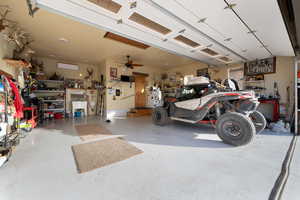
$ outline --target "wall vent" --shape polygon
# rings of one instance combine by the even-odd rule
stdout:
[[[194,48],[200,46],[200,44],[198,44],[198,43],[191,40],[181,35],[178,35],[178,36],[174,38],[174,39],[183,43]]]
[[[140,42],[135,41],[119,35],[109,32],[107,32],[104,36],[104,38],[106,38],[116,41],[129,45],[133,46],[138,48],[145,49],[149,48],[151,46],[142,43]]]
[[[209,48],[205,48],[205,49],[200,50],[205,53],[210,55],[211,56],[217,56],[218,54],[218,53],[214,51]]]
[[[151,20],[135,12],[129,17],[130,20],[135,22],[148,28],[155,31],[165,35],[171,32],[171,30]]]
[[[114,13],[118,13],[122,6],[119,4],[111,0],[87,0],[101,7]]]
[[[79,66],[77,65],[62,63],[57,63],[57,68],[61,69],[74,70],[79,70]]]

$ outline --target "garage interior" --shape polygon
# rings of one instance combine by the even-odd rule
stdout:
[[[298,89],[300,85],[299,52],[300,24],[300,3],[295,0],[266,0],[262,1],[220,0],[202,1],[180,0],[1,0],[0,5],[0,175],[0,200],[67,199],[150,199],[290,199],[298,199],[300,182],[300,147],[298,143]],[[243,143],[230,142],[220,135],[242,119],[249,120],[250,126],[237,125],[237,134],[253,131],[250,139]],[[255,111],[262,114],[265,125],[255,122],[250,112],[242,111],[243,102],[255,104]],[[207,81],[206,88],[195,96],[192,81]],[[224,116],[234,112],[238,117],[237,121],[221,124]],[[223,89],[210,92],[210,87],[218,87]],[[235,106],[227,110],[228,102]],[[237,98],[224,101],[219,98]],[[259,125],[263,126],[262,130],[256,129]]]

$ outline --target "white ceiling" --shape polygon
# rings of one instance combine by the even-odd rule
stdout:
[[[85,0],[34,0],[37,6],[66,16],[84,23],[131,38],[173,53],[186,56],[197,60],[216,65],[220,64],[218,57],[225,56],[230,57],[233,62],[237,62],[264,58],[274,56],[294,56],[294,52],[287,32],[276,0],[211,0],[207,1],[183,0],[135,0],[137,7],[130,8],[131,3],[135,1],[113,0],[123,6],[118,13],[114,13]],[[169,34],[165,35],[154,31],[142,25],[136,23],[128,19],[133,12],[136,12],[143,16],[172,30]],[[200,44],[200,47],[194,48],[185,45],[173,39],[173,38],[180,34]],[[220,54],[216,57],[212,57],[199,51],[208,46]],[[223,9],[230,4],[237,4],[233,9]],[[249,34],[249,29],[255,31],[256,37],[252,34]],[[122,18],[122,23],[117,22]],[[182,33],[178,33],[182,30],[186,30]],[[202,19],[206,21],[198,22]]]
[[[186,57],[172,54],[157,48],[151,47],[145,50],[134,47],[104,38],[103,37],[106,31],[90,26],[50,12],[44,9],[40,9],[33,18],[28,15],[28,9],[25,0],[1,0],[0,5],[8,5],[12,11],[8,14],[8,18],[17,22],[22,29],[31,34],[34,41],[30,47],[36,51],[36,56],[47,57],[62,61],[67,61],[73,63],[82,63],[97,64],[106,59],[112,59],[118,62],[126,63],[126,55],[130,55],[134,62],[146,65],[144,66],[168,68],[196,63],[196,61]],[[63,42],[59,41],[59,38],[64,38],[68,40],[68,42]]]

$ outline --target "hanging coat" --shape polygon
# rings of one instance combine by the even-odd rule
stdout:
[[[7,78],[8,81],[14,95],[14,104],[16,111],[16,113],[14,117],[18,118],[20,118],[18,119],[23,118],[23,102],[20,95],[19,90],[14,82],[9,78]]]

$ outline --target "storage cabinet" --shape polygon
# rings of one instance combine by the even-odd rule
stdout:
[[[40,112],[40,116],[44,119],[55,118],[61,118],[65,116],[65,98],[64,81],[48,80],[40,80],[38,81],[46,85],[46,88],[33,91],[35,95],[39,98],[41,103],[39,111]]]
[[[70,117],[71,116],[72,110],[72,102],[75,101],[80,101],[87,102],[87,115],[96,115],[97,96],[98,94],[96,89],[77,89],[69,88],[71,89],[66,89],[66,113],[68,113]]]

